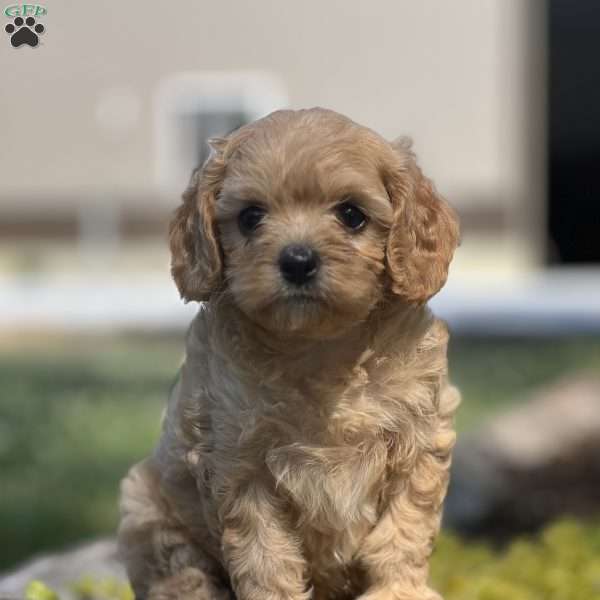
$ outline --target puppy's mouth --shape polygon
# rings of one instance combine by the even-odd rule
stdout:
[[[322,293],[313,286],[309,286],[300,288],[294,288],[282,286],[273,293],[273,294],[266,298],[258,305],[254,307],[254,310],[267,314],[271,311],[284,311],[284,313],[292,312],[298,315],[308,312],[312,315],[327,303]]]
[[[293,305],[304,305],[321,303],[322,299],[315,289],[311,287],[296,289],[285,289],[283,296],[283,300]]]

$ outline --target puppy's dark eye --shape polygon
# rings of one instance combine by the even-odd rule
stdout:
[[[258,206],[249,206],[241,211],[238,216],[238,222],[241,233],[248,234],[255,230],[262,222],[266,214],[266,210]]]
[[[359,231],[366,225],[368,220],[366,215],[357,207],[353,203],[346,201],[337,206],[336,210],[338,218],[345,226],[354,231]]]

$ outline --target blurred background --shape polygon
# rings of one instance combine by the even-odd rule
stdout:
[[[446,514],[447,543],[488,544],[496,547],[549,526],[559,528],[539,542],[564,547],[564,535],[581,549],[580,533],[594,531],[593,553],[600,557],[600,530],[592,527],[600,501],[600,101],[600,4],[592,0],[457,0],[453,2],[390,0],[207,2],[154,3],[131,0],[125,3],[46,1],[39,47],[11,47],[8,34],[0,45],[0,458],[0,571],[10,570],[27,558],[115,532],[118,482],[132,463],[150,452],[158,434],[161,409],[183,355],[185,329],[198,307],[181,303],[169,275],[166,226],[193,169],[206,157],[206,140],[282,107],[327,106],[389,137],[410,135],[422,167],[461,215],[463,238],[446,287],[431,303],[437,314],[447,320],[453,333],[450,351],[451,375],[465,396],[457,421],[460,439]],[[600,558],[588,584],[550,584],[548,589],[583,589],[581,600],[600,594]],[[451,575],[438,568],[437,576],[451,595]],[[534,598],[581,598],[548,593]]]

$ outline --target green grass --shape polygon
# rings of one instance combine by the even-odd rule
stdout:
[[[533,388],[551,383],[567,373],[585,371],[600,372],[600,338],[595,337],[567,338],[500,339],[496,338],[460,338],[455,336],[451,338],[449,350],[449,366],[451,379],[461,388],[463,400],[457,415],[456,425],[459,432],[471,429],[484,419],[514,403],[519,403]]]
[[[132,341],[76,340],[73,345],[0,353],[0,379],[2,383],[2,399],[0,407],[0,527],[3,542],[0,546],[0,567],[5,567],[33,553],[79,540],[86,537],[114,531],[116,524],[116,498],[118,482],[132,463],[147,454],[158,434],[161,410],[182,355],[182,343],[162,340]]]
[[[129,466],[149,452],[158,436],[161,410],[182,358],[184,339],[178,338],[86,338],[38,340],[34,343],[16,340],[0,349],[0,529],[3,538],[0,547],[0,570],[38,552],[67,545],[90,536],[113,533],[116,527],[118,482]],[[462,388],[464,400],[456,423],[461,431],[472,428],[484,417],[521,398],[532,387],[552,381],[566,371],[583,368],[600,369],[600,339],[590,339],[528,341],[455,339],[450,350],[452,379]]]

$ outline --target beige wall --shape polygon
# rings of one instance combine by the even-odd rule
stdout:
[[[5,38],[0,45],[0,211],[25,208],[35,201],[37,210],[52,210],[56,202],[97,202],[105,198],[147,197],[149,203],[161,202],[156,193],[156,157],[153,102],[160,80],[182,70],[268,70],[281,80],[293,107],[320,105],[334,108],[390,137],[410,134],[425,169],[455,204],[526,204],[539,190],[539,156],[531,157],[540,140],[538,126],[544,115],[536,106],[535,84],[544,78],[529,50],[539,51],[542,42],[531,38],[531,11],[537,3],[520,0],[295,0],[209,1],[202,0],[102,2],[47,0],[46,32],[41,47],[13,49]],[[119,131],[112,131],[105,118],[114,89],[128,98],[128,112]]]

